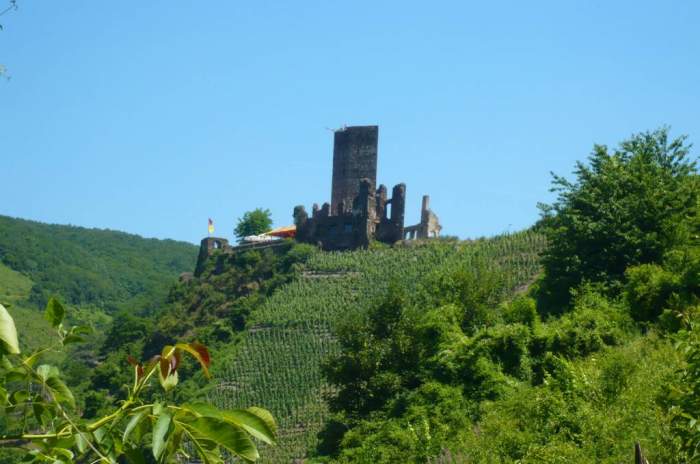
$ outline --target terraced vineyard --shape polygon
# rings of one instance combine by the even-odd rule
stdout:
[[[511,292],[530,282],[539,271],[538,254],[544,246],[544,238],[532,231],[467,242],[437,242],[375,250],[364,250],[340,253],[318,253],[313,255],[301,276],[276,292],[255,315],[245,341],[233,363],[225,368],[219,384],[209,395],[210,401],[222,407],[238,407],[250,405],[260,405],[271,410],[280,424],[280,439],[277,447],[262,447],[263,462],[290,462],[303,456],[316,444],[316,435],[321,428],[328,413],[323,397],[329,390],[320,373],[319,362],[327,355],[338,349],[332,335],[336,321],[353,311],[362,311],[383,294],[394,278],[405,282],[417,282],[419,277],[437,268],[467,268],[478,262],[486,262],[504,276],[506,292]]]

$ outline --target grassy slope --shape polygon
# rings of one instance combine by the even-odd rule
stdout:
[[[264,462],[286,462],[303,456],[307,450],[315,445],[316,437],[328,413],[322,398],[328,387],[322,379],[318,363],[326,356],[338,348],[331,335],[336,321],[353,311],[363,311],[384,292],[394,278],[413,283],[419,276],[438,267],[467,267],[482,259],[501,270],[514,291],[530,281],[539,270],[537,255],[544,245],[542,237],[532,233],[522,233],[464,244],[436,242],[421,246],[341,253],[319,253],[311,259],[303,276],[279,290],[256,312],[245,341],[233,363],[214,369],[220,384],[209,395],[210,401],[222,407],[243,407],[251,405],[261,405],[271,410],[280,424],[280,440],[278,446],[261,450]]]

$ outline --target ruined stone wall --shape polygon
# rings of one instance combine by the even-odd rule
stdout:
[[[430,199],[428,195],[424,195],[422,200],[421,217],[421,222],[415,225],[405,227],[402,236],[407,240],[435,238],[439,237],[442,227],[436,214],[430,209],[429,205]]]
[[[376,188],[378,140],[378,126],[354,126],[343,128],[335,131],[334,138],[333,165],[331,200],[331,215],[339,214],[341,202],[347,207],[351,206],[354,200],[359,194],[360,183],[362,179],[369,179],[371,191]]]
[[[226,251],[231,248],[227,239],[215,237],[207,237],[201,240],[200,249],[194,273],[195,276],[199,276],[203,270],[206,261],[212,253],[218,250],[222,251]]]
[[[363,179],[359,184],[359,193],[353,200],[351,209],[341,209],[338,214],[331,214],[329,203],[325,204],[320,208],[315,204],[310,218],[302,205],[294,208],[294,220],[297,228],[296,235],[296,240],[316,245],[325,250],[345,250],[366,247],[374,239],[388,243],[393,243],[403,238],[403,225],[405,198],[405,186],[400,184],[393,188],[393,195],[391,199],[386,198],[386,187],[382,186],[375,192],[372,188],[368,179]],[[388,204],[392,204],[392,209],[391,217],[387,217],[386,213]]]

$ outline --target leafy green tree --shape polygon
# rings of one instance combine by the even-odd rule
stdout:
[[[149,403],[143,400],[156,377],[166,394],[178,384],[178,370],[185,355],[190,355],[198,361],[207,377],[210,357],[207,347],[198,343],[166,345],[159,354],[144,363],[128,358],[133,370],[133,383],[126,398],[116,410],[95,420],[86,421],[77,414],[74,395],[64,382],[57,367],[41,363],[42,354],[81,341],[88,331],[80,327],[63,328],[65,310],[59,302],[52,298],[47,305],[45,316],[57,333],[59,341],[56,345],[25,356],[21,356],[15,324],[8,311],[0,304],[0,404],[3,420],[15,419],[15,424],[3,424],[7,432],[0,436],[0,445],[23,448],[27,457],[22,462],[63,464],[88,462],[101,464],[154,462],[165,463],[189,459],[193,453],[204,463],[223,464],[226,455],[231,454],[246,462],[255,462],[259,456],[253,437],[271,445],[275,441],[276,424],[268,411],[258,408],[220,410],[208,404],[195,403],[174,405],[162,400]]]
[[[270,209],[255,208],[257,209],[244,213],[243,217],[238,219],[238,222],[234,230],[234,234],[240,240],[247,236],[265,233],[271,229],[272,221]]]
[[[584,282],[598,283],[608,288],[611,294],[618,290],[623,281],[626,269],[632,265],[661,262],[666,252],[679,245],[688,243],[697,226],[698,184],[695,161],[690,159],[690,147],[683,136],[670,141],[667,128],[639,134],[621,143],[617,149],[610,151],[606,146],[596,145],[588,164],[577,162],[575,172],[576,180],[572,182],[554,174],[552,191],[558,192],[558,199],[551,205],[540,205],[545,219],[542,223],[550,245],[543,255],[544,277],[539,283],[538,298],[539,306],[547,312],[562,312],[570,303],[570,289],[574,289]]]

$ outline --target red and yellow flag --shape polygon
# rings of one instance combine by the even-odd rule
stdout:
[[[208,232],[210,235],[214,233],[214,226],[213,222],[211,218],[209,218],[208,221]]]

